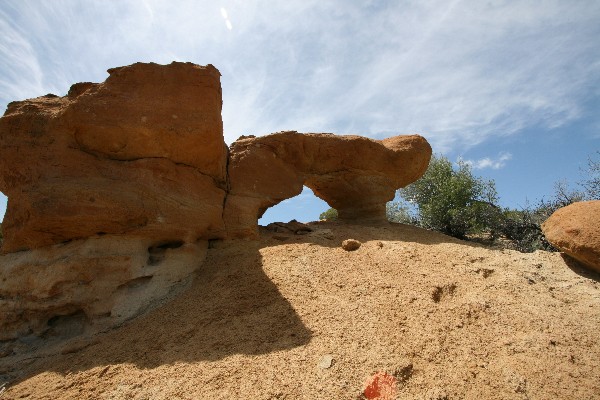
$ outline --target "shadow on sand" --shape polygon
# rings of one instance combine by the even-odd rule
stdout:
[[[583,264],[564,253],[561,253],[561,257],[562,257],[566,265],[574,272],[580,276],[589,279],[593,280],[600,283],[600,273],[595,271],[591,270],[583,265]]]
[[[312,333],[303,323],[292,306],[263,271],[262,257],[259,250],[264,247],[295,243],[311,243],[325,247],[339,247],[342,240],[352,237],[362,242],[373,240],[393,240],[431,245],[450,242],[476,247],[481,245],[461,241],[438,233],[398,224],[386,224],[376,227],[322,222],[315,225],[317,232],[330,231],[332,236],[324,237],[317,235],[275,235],[262,229],[261,241],[236,241],[215,243],[216,247],[209,250],[207,258],[190,288],[161,308],[155,309],[115,330],[94,336],[51,356],[25,361],[14,356],[0,359],[0,378],[12,385],[45,371],[53,371],[62,374],[87,370],[100,366],[131,363],[142,369],[149,369],[178,362],[213,361],[237,354],[261,355],[305,345],[310,342]]]

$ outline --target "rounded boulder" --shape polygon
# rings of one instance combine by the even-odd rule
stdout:
[[[600,272],[600,200],[578,202],[556,210],[542,225],[542,230],[548,241],[554,246],[591,269]]]

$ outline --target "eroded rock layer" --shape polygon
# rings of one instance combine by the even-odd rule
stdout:
[[[257,235],[257,221],[266,209],[286,199],[300,194],[304,184],[337,211],[341,220],[358,220],[385,221],[385,204],[394,198],[395,191],[418,179],[426,171],[431,155],[431,148],[427,141],[419,135],[397,136],[380,141],[358,136],[342,136],[330,134],[306,134],[290,131],[259,137],[242,137],[231,145],[228,173],[230,185],[224,216],[228,237],[248,237]]]
[[[154,243],[148,239],[107,235],[0,256],[0,281],[2,285],[0,293],[0,341],[29,335],[60,336],[75,336],[89,329],[97,330],[117,325],[137,315],[191,280],[192,273],[200,267],[206,255],[207,240],[194,243],[172,242]]]

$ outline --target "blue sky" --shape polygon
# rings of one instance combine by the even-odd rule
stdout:
[[[581,179],[580,168],[585,167],[587,157],[600,148],[600,1],[583,1],[363,1],[359,2],[311,0],[263,1],[142,0],[130,1],[47,1],[3,0],[0,5],[0,108],[4,110],[8,102],[53,93],[64,96],[72,83],[84,81],[102,82],[107,76],[106,69],[139,61],[165,63],[181,61],[215,65],[222,73],[224,135],[229,144],[242,134],[262,135],[282,130],[358,134],[374,138],[419,132],[429,140],[435,152],[454,160],[470,160],[477,174],[496,181],[502,206],[518,207],[552,193],[555,181],[566,180],[573,183]],[[313,220],[328,207],[308,191],[269,210],[264,220]],[[0,217],[4,212],[6,199],[1,196]]]

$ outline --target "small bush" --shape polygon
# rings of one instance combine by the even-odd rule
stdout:
[[[400,223],[416,225],[419,223],[415,215],[410,212],[410,207],[406,204],[402,202],[398,201],[394,201],[386,203],[386,216],[388,221],[396,223]]]
[[[541,224],[545,219],[539,211],[528,208],[520,211],[514,210],[504,210],[502,217],[498,224],[497,229],[505,239],[509,240],[509,248],[523,252],[532,252],[538,250],[556,251],[545,238],[541,229]]]
[[[504,237],[510,241],[510,247],[522,252],[532,252],[538,250],[557,251],[546,239],[542,231],[541,226],[545,220],[549,218],[554,212],[561,208],[586,199],[587,195],[583,191],[571,190],[565,182],[556,182],[553,196],[549,199],[542,199],[533,207],[528,206],[521,210],[504,210],[502,218],[499,223],[498,228]]]
[[[401,197],[417,207],[417,220],[420,225],[426,228],[440,231],[454,237],[463,238],[468,234],[490,231],[490,227],[495,224],[500,214],[497,205],[497,195],[494,182],[484,180],[473,175],[470,166],[465,163],[459,162],[456,169],[448,159],[442,156],[433,156],[426,172],[423,177],[405,188],[398,190]]]
[[[588,159],[588,167],[586,171],[589,177],[581,183],[585,190],[586,199],[591,200],[600,200],[600,160],[595,160],[590,157]],[[596,151],[596,156],[600,156],[600,151]]]
[[[578,201],[600,199],[600,161],[589,158],[586,179],[580,182],[581,190],[571,190],[565,181],[556,183],[552,197],[538,201],[533,207],[528,205],[522,210],[501,209],[497,204],[498,198],[494,183],[473,175],[471,168],[468,164],[459,162],[456,167],[444,156],[433,156],[429,166],[423,177],[405,188],[399,190],[400,200],[388,203],[386,208],[387,218],[393,222],[405,223],[439,231],[458,238],[464,239],[469,235],[487,234],[493,240],[503,238],[503,246],[523,252],[532,252],[538,250],[556,251],[543,235],[541,224],[557,210]],[[330,209],[321,214],[320,219],[337,219],[337,210]],[[600,151],[595,154],[600,155]]]
[[[327,220],[331,221],[339,219],[338,218],[338,214],[337,210],[333,208],[329,208],[329,209],[321,213],[319,217],[320,220]]]

